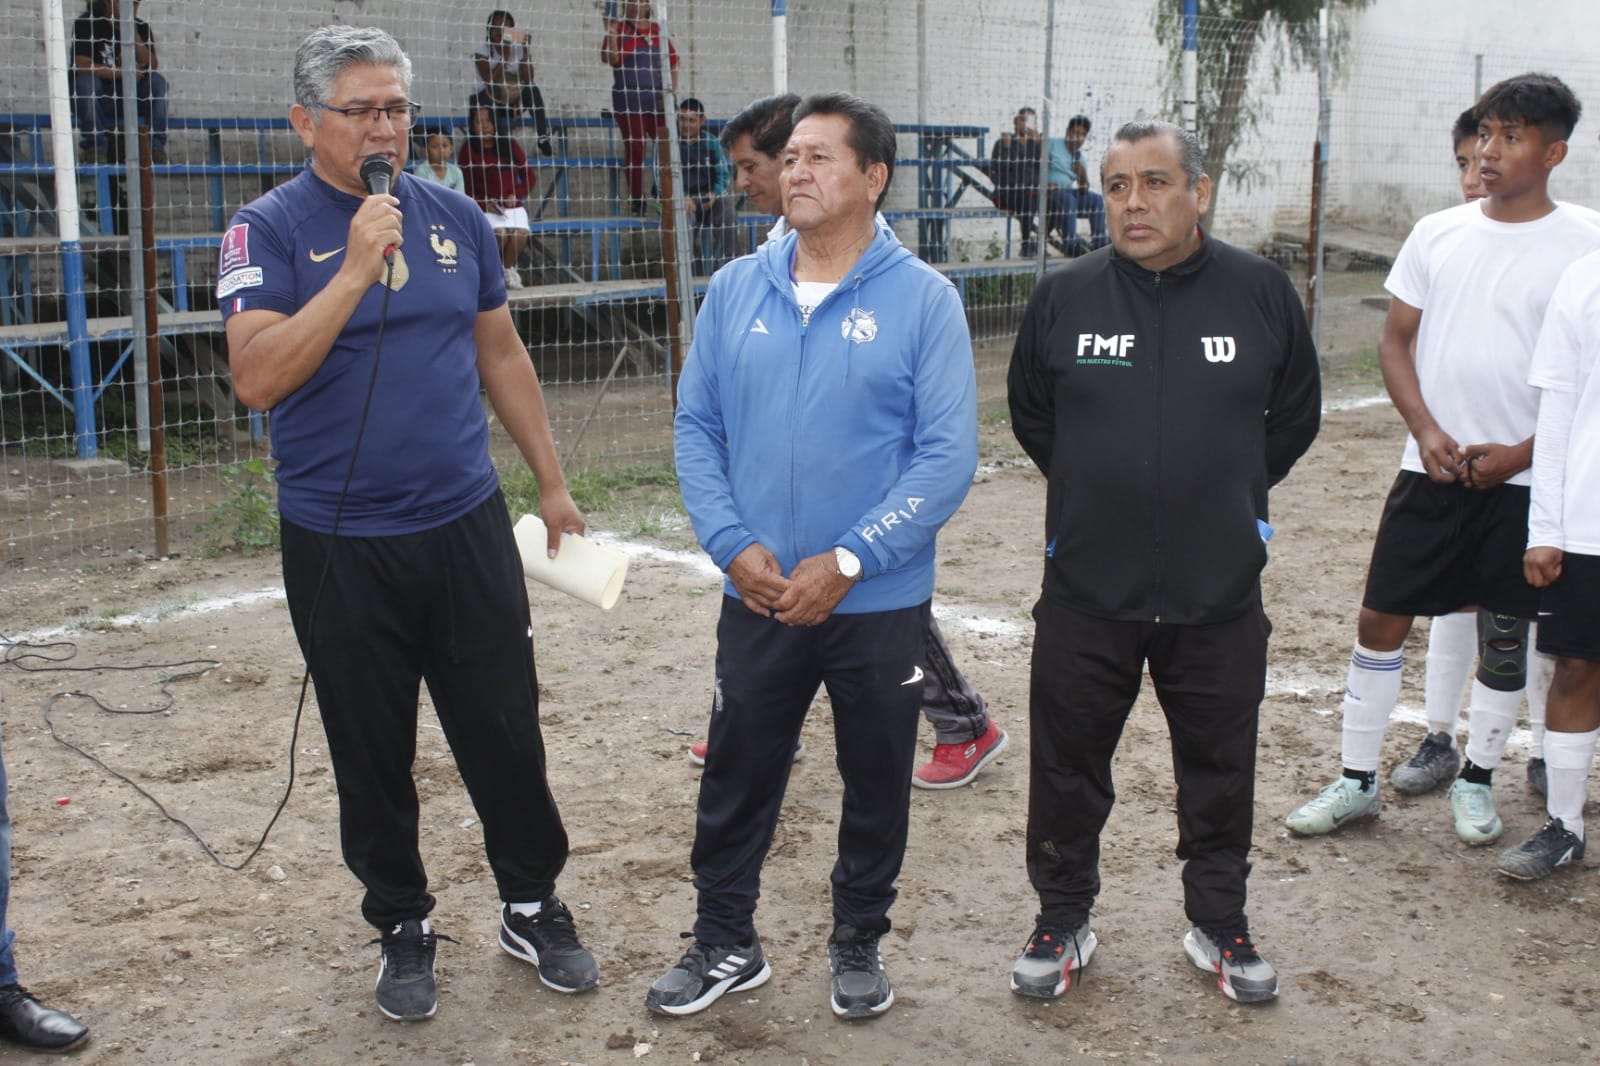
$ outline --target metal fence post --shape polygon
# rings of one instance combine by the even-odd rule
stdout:
[[[1312,192],[1312,249],[1310,306],[1313,343],[1320,347],[1321,337],[1323,275],[1325,263],[1325,225],[1327,190],[1327,177],[1331,129],[1331,105],[1330,18],[1329,0],[1324,0],[1319,15],[1318,70],[1318,128]]]
[[[81,217],[76,180],[76,150],[70,104],[71,84],[69,80],[62,0],[42,0],[42,6],[50,87],[49,100],[52,149],[56,190],[58,230],[61,241],[62,276],[68,332],[74,418],[75,451],[80,460],[97,457],[94,385],[89,355],[87,313],[81,240]]]
[[[1049,140],[1053,107],[1053,72],[1054,38],[1056,18],[1056,0],[1047,0],[1045,34],[1045,58],[1040,120],[1040,144],[1038,178],[1037,276],[1042,277],[1045,271],[1049,243],[1048,188],[1049,162]]]
[[[668,301],[677,305],[677,319],[668,364],[668,388],[675,404],[677,378],[693,339],[695,300],[693,267],[695,235],[689,224],[684,200],[679,137],[676,122],[678,99],[673,85],[670,59],[668,5],[662,0],[657,4],[660,39],[663,45],[659,50],[660,77],[669,157],[663,183],[664,209],[671,212],[671,220],[663,218],[663,229],[673,233],[672,248],[663,250],[672,255],[676,276],[666,295]]]

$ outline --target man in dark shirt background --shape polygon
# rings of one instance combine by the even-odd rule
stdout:
[[[703,229],[710,229],[713,268],[737,256],[736,235],[737,212],[732,199],[727,196],[731,175],[719,139],[706,128],[706,114],[702,101],[689,96],[680,103],[678,111],[679,146],[685,205],[698,242]]]
[[[109,134],[120,127],[122,112],[122,72],[120,64],[120,0],[89,0],[86,10],[73,23],[72,44],[74,111],[83,138],[79,148],[87,162],[114,162]],[[153,162],[166,163],[168,83],[159,70],[159,60],[152,32],[145,21],[135,18],[134,60],[138,74],[136,88],[139,122],[151,130]],[[136,14],[139,1],[134,0]]]

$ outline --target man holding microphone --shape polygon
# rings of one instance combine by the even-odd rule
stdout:
[[[479,393],[482,388],[537,478],[552,557],[564,532],[582,533],[585,524],[564,485],[537,376],[509,315],[495,237],[477,205],[458,193],[405,176],[407,140],[418,109],[409,99],[411,64],[392,37],[379,30],[335,25],[313,31],[297,51],[290,122],[311,155],[306,171],[241,210],[223,239],[218,284],[237,396],[252,409],[271,411],[282,529],[284,581],[293,623],[316,689],[340,797],[342,845],[347,864],[366,888],[361,913],[383,935],[376,999],[384,1015],[401,1021],[431,1017],[437,1007],[432,906],[418,844],[419,806],[413,778],[419,685],[424,680],[484,829],[486,849],[502,900],[500,943],[506,951],[535,965],[544,984],[564,993],[595,988],[599,972],[553,888],[567,856],[567,838],[546,780],[529,612],[517,548],[493,466]]]

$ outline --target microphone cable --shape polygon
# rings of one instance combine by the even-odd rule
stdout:
[[[394,277],[394,252],[392,246],[385,253],[386,266],[371,368],[347,470],[338,496],[324,560],[307,617],[305,645],[303,652],[305,667],[292,726],[289,750],[289,772],[284,792],[255,846],[237,866],[221,863],[233,870],[242,870],[263,848],[270,832],[283,812],[292,793],[296,777],[298,737],[312,671],[312,653],[315,646],[315,623],[338,543],[337,539],[347,498],[370,414],[378,373]],[[383,159],[381,190],[375,186],[374,161],[383,157],[369,156],[362,164],[360,175],[370,194],[389,193],[393,172],[387,159]]]
[[[305,667],[292,726],[289,750],[289,772],[285,790],[272,816],[253,849],[237,866],[222,865],[234,870],[243,869],[263,848],[269,834],[288,802],[295,782],[298,737],[312,671],[312,654],[315,647],[315,623],[338,543],[337,539],[347,496],[352,480],[372,405],[391,296],[393,290],[394,262],[392,253],[386,256],[386,269],[371,368],[347,471],[338,496],[324,560],[307,617],[304,656]]]
[[[49,697],[43,715],[51,738],[136,790],[169,821],[183,829],[215,864],[232,872],[243,871],[261,851],[290,799],[296,779],[298,739],[311,675],[311,655],[314,644],[314,626],[337,545],[337,535],[372,406],[391,297],[394,268],[393,255],[386,256],[387,265],[370,372],[350,458],[337,501],[327,549],[307,617],[304,656],[305,668],[291,730],[287,785],[270,818],[250,851],[237,864],[223,859],[190,823],[170,812],[160,800],[134,780],[106,764],[102,759],[60,735],[51,716],[58,701],[70,698],[86,699],[108,714],[154,715],[169,710],[176,700],[167,684],[203,676],[223,665],[215,660],[189,660],[180,662],[131,666],[26,666],[24,661],[41,658],[56,665],[76,655],[76,646],[66,642],[40,645],[11,641],[0,635],[1,661],[28,672],[66,671],[85,672],[158,668],[197,667],[186,672],[166,675],[160,679],[159,690],[166,699],[160,706],[133,711],[109,707],[93,694],[76,690],[58,692]],[[61,647],[72,648],[67,654],[52,657],[39,652]]]

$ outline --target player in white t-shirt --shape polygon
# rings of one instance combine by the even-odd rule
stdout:
[[[1427,216],[1415,224],[1385,284],[1393,297],[1380,344],[1380,361],[1389,395],[1411,431],[1377,531],[1343,703],[1342,776],[1285,820],[1294,833],[1317,836],[1379,814],[1377,771],[1384,734],[1399,693],[1403,643],[1416,616],[1449,614],[1468,604],[1521,619],[1534,617],[1538,595],[1522,576],[1521,553],[1527,539],[1528,496],[1538,393],[1526,378],[1549,295],[1565,266],[1600,246],[1600,218],[1549,199],[1548,176],[1562,161],[1582,107],[1565,84],[1549,75],[1527,74],[1495,84],[1477,103],[1479,175],[1489,197]],[[1470,705],[1467,760],[1449,793],[1458,837],[1470,844],[1488,844],[1503,833],[1491,783],[1520,702],[1526,648],[1492,633],[1480,646],[1480,669]]]
[[[1523,560],[1528,581],[1541,589],[1538,648],[1556,657],[1548,704],[1546,741],[1548,821],[1533,837],[1501,854],[1499,870],[1510,877],[1527,880],[1544,877],[1560,866],[1582,860],[1585,849],[1582,815],[1589,771],[1600,734],[1600,377],[1594,373],[1600,355],[1600,252],[1569,266],[1554,292],[1534,356],[1529,381],[1540,390],[1527,553]]]
[[[1456,778],[1461,764],[1455,733],[1480,643],[1478,609],[1469,608],[1431,619],[1425,664],[1424,703],[1427,730],[1415,754],[1392,770],[1390,780],[1397,793],[1420,796]],[[1545,698],[1554,661],[1550,657],[1534,651],[1527,659],[1525,688],[1531,737],[1527,776],[1530,789],[1542,797],[1546,793],[1543,741],[1545,729]],[[1459,115],[1451,131],[1459,184],[1464,202],[1472,203],[1487,197],[1479,176],[1477,156],[1478,122],[1474,107]],[[1496,620],[1491,614],[1484,623],[1509,628],[1527,627],[1530,632],[1503,634],[1506,640],[1522,640],[1532,647],[1534,627],[1522,620]]]

